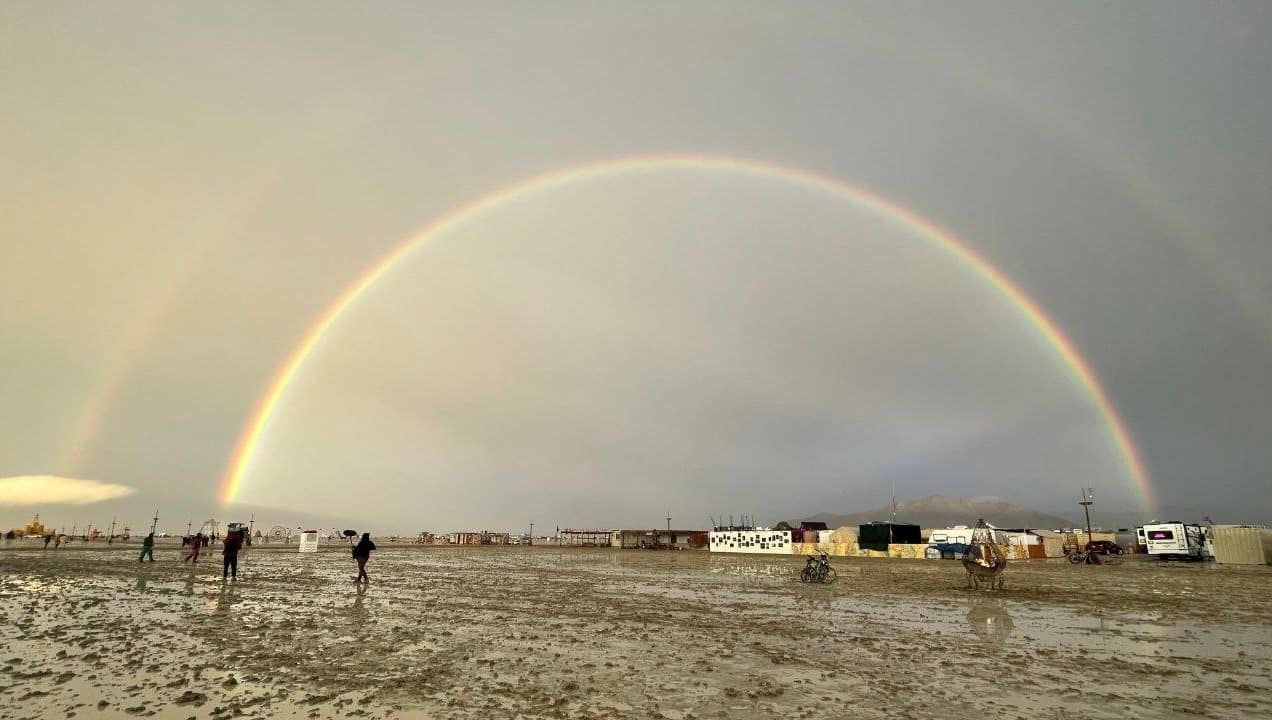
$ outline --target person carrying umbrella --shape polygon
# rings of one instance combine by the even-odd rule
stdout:
[[[358,543],[354,546],[352,552],[353,558],[357,561],[359,570],[356,582],[369,581],[369,577],[366,572],[365,567],[372,553],[376,548],[375,544],[371,541],[369,533],[363,533],[362,537]]]

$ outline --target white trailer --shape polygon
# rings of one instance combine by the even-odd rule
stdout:
[[[928,545],[949,544],[958,544],[967,545],[971,544],[974,528],[963,525],[959,525],[951,527],[931,530],[928,539]],[[1025,536],[1025,533],[1009,533],[989,526],[995,543],[1004,545],[1011,544],[1030,544],[1022,538],[1014,536]]]
[[[1204,559],[1212,557],[1208,528],[1197,524],[1189,524],[1178,522],[1143,525],[1142,529],[1148,554],[1166,558],[1187,559]]]

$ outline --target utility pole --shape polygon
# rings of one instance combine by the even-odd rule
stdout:
[[[252,513],[249,520],[249,532],[248,534],[250,538],[253,532],[254,524],[254,513]]]
[[[534,523],[532,520],[529,524],[529,540],[528,544],[533,546],[534,534],[533,530],[534,528]]]
[[[192,528],[192,521],[188,520],[187,525],[187,530],[186,537],[190,536],[190,532]]]
[[[666,518],[667,526],[667,530],[670,534],[671,526],[671,522],[672,518],[668,509]]]
[[[1083,499],[1078,503],[1084,507],[1088,537],[1088,541],[1085,549],[1089,552],[1092,539],[1091,523],[1089,509],[1093,502],[1093,488],[1082,488],[1082,493]]]

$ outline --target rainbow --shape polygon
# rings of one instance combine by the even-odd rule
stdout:
[[[557,190],[568,185],[632,173],[678,169],[726,173],[779,180],[873,210],[918,233],[936,247],[968,267],[1014,306],[1042,339],[1052,347],[1097,408],[1109,432],[1110,439],[1145,507],[1153,510],[1155,502],[1149,474],[1125,424],[1087,361],[1054,321],[1020,287],[963,242],[912,211],[867,190],[803,170],[767,163],[724,156],[692,154],[668,154],[630,157],[570,167],[534,177],[509,186],[457,208],[426,226],[362,272],[317,318],[275,373],[255,404],[230,457],[220,489],[220,500],[227,504],[233,501],[244,483],[258,447],[285,392],[328,331],[354,303],[413,251],[512,201]]]

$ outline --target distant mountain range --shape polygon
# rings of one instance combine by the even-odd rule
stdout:
[[[996,527],[1019,527],[1049,529],[1075,527],[1080,524],[1075,520],[1045,513],[997,498],[960,498],[932,495],[917,500],[898,502],[896,518],[898,522],[914,523],[924,528],[938,528],[959,525],[974,525],[980,517]],[[800,521],[824,521],[829,527],[854,526],[874,520],[889,520],[892,514],[891,507],[885,507],[849,514],[822,513],[789,522],[796,527]]]

